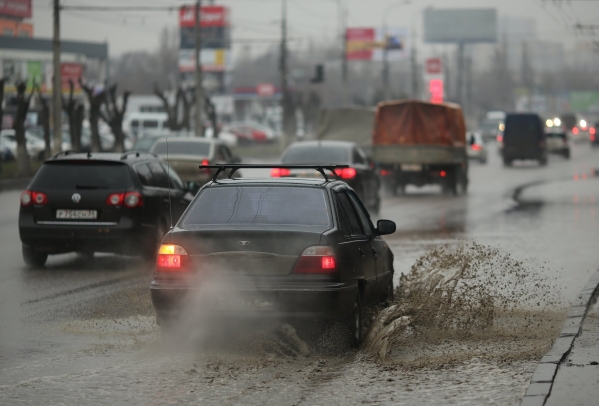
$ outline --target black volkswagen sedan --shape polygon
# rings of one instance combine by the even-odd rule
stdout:
[[[80,252],[88,256],[96,252],[106,252],[126,254],[140,254],[153,258],[160,242],[171,222],[171,214],[175,223],[192,199],[178,175],[155,155],[136,152],[123,154],[103,153],[88,154],[64,152],[45,162],[20,198],[19,229],[25,263],[30,266],[43,266],[49,255],[71,252]]]
[[[335,319],[345,322],[355,345],[362,340],[362,308],[393,299],[393,253],[381,236],[395,232],[395,224],[387,220],[379,220],[376,228],[372,223],[369,214],[354,190],[340,179],[274,178],[268,179],[227,179],[210,182],[201,189],[174,229],[166,235],[159,250],[151,292],[159,326],[167,326],[179,315],[185,298],[192,296],[214,278],[227,278],[225,298],[243,297],[238,306],[223,305],[217,300],[210,304],[217,311],[232,311],[237,315],[265,317]],[[237,165],[246,168],[251,165]]]
[[[284,165],[303,164],[329,164],[346,165],[350,167],[337,170],[340,178],[353,188],[368,209],[375,213],[379,211],[381,202],[380,193],[380,181],[375,172],[374,164],[356,143],[341,141],[306,141],[291,144],[283,154],[280,161]],[[311,170],[291,170],[275,168],[271,172],[271,177],[321,177],[318,173]]]

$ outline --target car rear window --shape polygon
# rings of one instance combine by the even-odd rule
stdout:
[[[191,142],[170,142],[168,145],[168,154],[191,155],[207,156],[210,154],[210,150],[211,144],[207,142],[189,141]],[[157,154],[164,155],[167,153],[167,142],[160,142],[155,145],[153,152]]]
[[[340,164],[349,163],[350,161],[349,149],[342,146],[332,146],[328,145],[322,146],[312,145],[314,146],[296,146],[291,148],[282,159],[282,163],[295,164],[321,164],[325,163],[332,164]]]
[[[44,164],[39,170],[32,184],[32,188],[49,189],[127,189],[132,185],[132,181],[128,167],[123,164],[94,162],[85,161],[81,162],[71,162],[49,163]]]
[[[539,117],[536,115],[521,114],[523,115],[508,115],[505,126],[504,139],[503,137],[504,143],[524,141],[534,141],[543,137],[544,133]]]
[[[183,227],[222,225],[280,225],[310,227],[330,227],[329,212],[327,208],[324,190],[301,187],[270,187],[246,186],[244,187],[221,187],[205,189],[194,203],[183,221]]]
[[[555,138],[566,139],[566,134],[564,133],[547,133],[547,137],[550,138]]]
[[[142,138],[142,139],[136,142],[133,148],[133,150],[146,151],[150,151],[150,150],[156,141],[156,139],[152,138]]]

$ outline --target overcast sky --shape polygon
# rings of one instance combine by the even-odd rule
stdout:
[[[417,30],[421,31],[420,11],[429,6],[437,8],[496,8],[501,16],[507,15],[534,18],[536,22],[537,39],[562,41],[569,45],[585,39],[570,28],[576,23],[596,24],[599,19],[599,1],[551,0],[412,0],[411,4],[394,7],[386,15],[389,26],[408,27],[414,23]],[[133,50],[152,50],[156,48],[159,34],[163,27],[177,28],[177,11],[117,12],[81,11],[63,10],[61,38],[76,40],[108,42],[111,57]],[[230,6],[233,26],[233,40],[262,40],[252,44],[252,52],[258,52],[274,44],[264,40],[276,40],[280,34],[279,22],[281,14],[281,0],[216,0],[215,3]],[[338,4],[336,0],[288,0],[289,36],[293,38],[292,47],[307,43],[308,39],[318,43],[324,40],[332,41],[338,34]],[[348,26],[382,26],[383,13],[391,5],[402,2],[395,0],[341,0],[348,8]],[[176,6],[193,2],[170,0],[61,0],[62,5],[149,6]],[[52,33],[52,19],[51,0],[33,0],[33,22],[36,37],[50,37]],[[235,42],[237,48],[243,45]]]

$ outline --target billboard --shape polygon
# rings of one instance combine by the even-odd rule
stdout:
[[[227,27],[230,25],[229,20],[229,8],[222,6],[201,6],[200,27]],[[186,6],[182,6],[179,11],[179,27],[195,27],[195,16],[194,12],[196,9],[195,5],[190,5]]]
[[[16,18],[32,18],[32,0],[0,0],[0,16],[4,16]]]
[[[400,60],[405,58],[409,55],[408,39],[409,29],[394,27],[385,29],[375,28],[348,28],[346,31],[346,59],[351,60],[382,61],[386,50],[388,60]]]
[[[464,43],[493,42],[497,42],[497,11],[494,9],[426,9],[424,12],[424,40],[428,43]]]
[[[425,68],[424,77],[428,92],[427,97],[429,102],[437,104],[443,103],[445,90],[444,87],[445,80],[443,66],[443,59],[436,57],[432,58],[428,58],[425,62]]]
[[[569,93],[570,107],[571,111],[576,112],[583,112],[581,113],[590,112],[599,112],[599,92],[595,91],[578,91]]]
[[[227,49],[201,49],[200,58],[202,62],[202,72],[221,72],[230,71],[232,67],[231,60],[231,52]],[[180,72],[195,72],[195,50],[191,49],[181,49],[179,52],[179,68]]]

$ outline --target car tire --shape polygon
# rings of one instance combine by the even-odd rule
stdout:
[[[154,230],[154,235],[150,238],[149,245],[147,246],[143,255],[144,258],[149,261],[154,261],[156,258],[158,250],[163,238],[166,234],[168,232],[168,228],[165,221],[159,220]]]
[[[566,159],[570,159],[570,152],[571,151],[567,150],[563,153],[563,157]]]
[[[512,165],[512,161],[510,159],[504,158],[503,161],[503,165],[506,167],[510,167]]]
[[[479,160],[480,164],[486,164],[487,162],[487,158],[485,157],[483,158],[482,158]]]
[[[39,268],[44,266],[48,258],[48,254],[46,253],[37,252],[33,249],[29,247],[22,246],[22,251],[23,259],[26,265],[32,268]]]
[[[364,331],[362,315],[363,315],[363,310],[360,295],[356,293],[356,297],[352,308],[351,313],[348,319],[347,326],[349,331],[349,335],[350,343],[354,348],[358,347],[362,341],[364,337]]]

